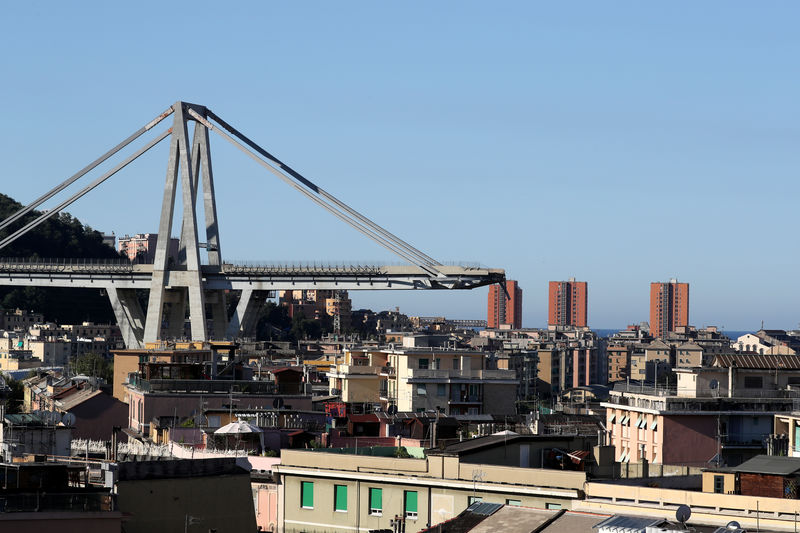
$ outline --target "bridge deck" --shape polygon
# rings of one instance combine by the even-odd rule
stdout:
[[[205,289],[237,289],[250,288],[258,290],[295,289],[344,289],[348,290],[371,289],[467,289],[502,281],[504,270],[457,265],[436,267],[443,273],[442,277],[433,279],[419,267],[411,265],[347,265],[283,264],[248,265],[226,263],[221,266],[202,265]],[[110,285],[120,288],[149,288],[152,279],[153,265],[132,263],[122,260],[29,260],[6,258],[0,260],[0,285],[72,287],[99,287]],[[166,274],[167,282],[174,286],[184,286],[184,270],[174,268]]]

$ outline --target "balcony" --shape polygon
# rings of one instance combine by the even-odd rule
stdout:
[[[39,492],[35,493],[25,493],[7,494],[0,496],[0,513],[19,512],[89,512],[114,511],[114,503],[112,495],[107,492],[97,493],[48,493]]]
[[[338,377],[339,376],[372,375],[377,376],[383,373],[383,369],[388,367],[383,367],[359,365],[352,365],[340,364],[335,367],[330,374],[334,374]]]
[[[478,394],[462,394],[454,393],[448,401],[449,404],[482,404],[482,395]]]
[[[129,376],[129,386],[146,393],[202,393],[207,394],[220,393],[277,394],[286,393],[272,381],[236,380],[192,380],[164,379],[144,380],[134,374]]]
[[[512,370],[453,370],[409,369],[409,381],[462,381],[460,380],[472,381],[511,380],[517,382],[516,372]]]
[[[379,396],[380,400],[385,401],[396,401],[397,396],[395,391],[389,391],[388,388],[383,388],[383,387],[379,389]]]

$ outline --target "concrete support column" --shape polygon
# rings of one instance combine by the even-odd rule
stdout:
[[[136,296],[135,290],[131,289],[118,289],[113,285],[109,285],[106,290],[108,296],[118,324],[120,328],[126,348],[131,349],[140,349],[144,347],[144,318],[141,306]]]

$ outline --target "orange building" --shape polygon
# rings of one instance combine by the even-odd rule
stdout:
[[[549,296],[548,325],[587,327],[587,282],[577,282],[573,277],[567,281],[549,281]]]
[[[487,324],[488,328],[498,328],[502,325],[509,325],[514,329],[521,329],[522,325],[522,290],[518,285],[517,281],[511,280],[507,280],[505,285],[508,295],[502,290],[501,286],[497,284],[490,286],[488,297],[488,311]]]
[[[668,282],[652,282],[650,289],[650,332],[653,337],[665,337],[669,331],[675,331],[679,326],[689,326],[689,283],[679,283],[674,278]]]

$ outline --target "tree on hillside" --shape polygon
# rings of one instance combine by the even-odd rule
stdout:
[[[118,259],[120,254],[104,243],[100,234],[67,213],[58,213],[1,250],[0,256],[31,259],[43,258],[78,259]],[[46,320],[62,323],[80,323],[84,321],[113,322],[114,316],[107,298],[100,290],[32,287],[25,288],[0,287],[0,302],[5,309],[19,308],[43,313]],[[24,206],[5,195],[0,194],[0,221],[16,212]],[[42,212],[32,211],[6,229],[0,231],[0,240],[21,227],[37,218]]]

